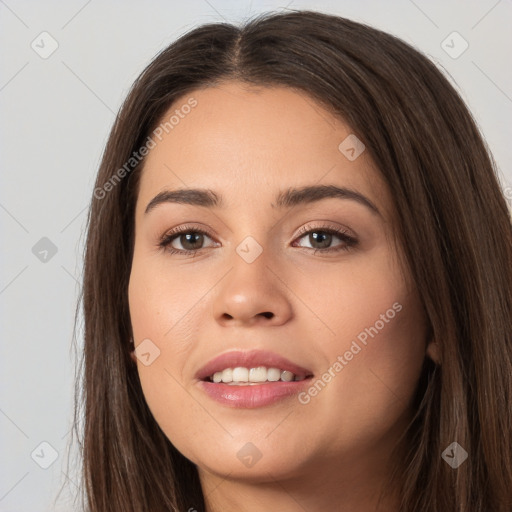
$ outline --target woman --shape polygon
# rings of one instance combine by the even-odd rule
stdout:
[[[77,398],[77,416],[83,399],[85,424],[83,435],[84,487],[88,511],[141,511],[322,510],[408,512],[512,510],[512,339],[511,334],[512,234],[510,216],[486,147],[465,104],[433,64],[404,42],[368,26],[314,11],[262,15],[241,27],[215,23],[190,31],[158,55],[134,84],[113,127],[100,168],[90,210],[83,293],[85,325],[83,397]]]

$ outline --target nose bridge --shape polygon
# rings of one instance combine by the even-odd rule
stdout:
[[[236,247],[231,259],[230,263],[233,268],[231,273],[230,282],[232,290],[239,289],[239,293],[248,297],[264,296],[272,291],[276,293],[274,280],[276,275],[269,269],[277,263],[272,261],[270,248],[262,246],[254,237],[249,235],[242,240]]]
[[[263,317],[274,322],[284,321],[291,312],[291,308],[284,284],[276,275],[279,264],[272,257],[271,249],[266,249],[252,236],[246,236],[235,248],[229,263],[231,270],[221,285],[216,295],[215,306],[215,314],[218,319],[232,319],[244,322],[253,322],[256,317]]]

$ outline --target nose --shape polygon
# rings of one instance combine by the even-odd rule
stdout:
[[[232,325],[245,326],[259,325],[274,326],[286,323],[292,317],[293,311],[290,299],[291,292],[286,283],[286,278],[278,265],[263,251],[257,259],[249,263],[235,253],[232,262],[231,269],[220,283],[216,291],[214,309],[214,314],[217,321],[224,326]]]

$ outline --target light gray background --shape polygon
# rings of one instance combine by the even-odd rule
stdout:
[[[67,472],[66,461],[72,410],[74,363],[72,337],[75,306],[80,284],[86,214],[100,157],[116,113],[132,82],[156,53],[180,35],[200,24],[222,20],[237,22],[259,12],[287,8],[305,8],[338,14],[373,25],[401,37],[429,55],[450,77],[470,107],[498,163],[507,197],[512,200],[512,152],[511,145],[512,67],[508,58],[512,45],[512,1],[489,0],[457,2],[416,0],[374,1],[332,1],[302,2],[205,0],[134,2],[77,0],[65,2],[0,0],[0,79],[1,159],[0,226],[2,237],[0,278],[1,335],[0,428],[1,437],[0,510],[9,512],[72,511],[69,499],[79,481],[75,471]],[[456,59],[449,55],[441,44],[455,30],[470,44],[467,50]],[[57,50],[45,60],[31,47],[32,41],[41,51],[50,49],[49,37],[39,35],[46,30],[58,44]],[[461,49],[462,40],[451,36],[444,45],[453,46],[452,53]],[[55,245],[58,252],[45,254],[44,236]],[[52,462],[52,449],[41,442],[49,443],[59,456],[46,470],[41,467]],[[62,482],[68,482],[68,489],[53,503]]]

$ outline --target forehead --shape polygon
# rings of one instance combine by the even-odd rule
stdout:
[[[155,144],[146,158],[141,178],[139,198],[145,205],[156,194],[166,189],[201,187],[225,191],[225,202],[234,207],[251,202],[272,201],[277,191],[293,186],[298,187],[316,184],[334,184],[358,190],[368,196],[384,210],[389,201],[383,182],[366,151],[351,161],[339,146],[354,137],[349,126],[326,110],[306,94],[286,87],[252,87],[236,82],[228,82],[217,86],[195,90],[175,101],[163,117],[159,126],[158,137],[152,136]]]

